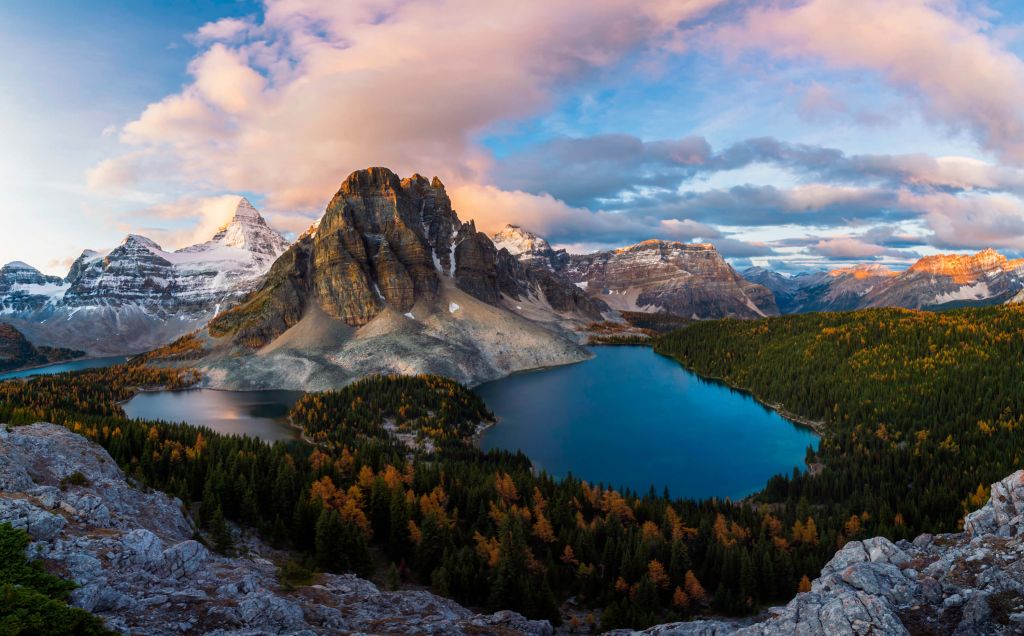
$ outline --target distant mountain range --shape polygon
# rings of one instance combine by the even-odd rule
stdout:
[[[743,277],[771,289],[782,313],[848,310],[875,307],[898,307],[935,310],[967,306],[983,306],[1024,300],[1020,295],[1024,289],[1024,259],[1010,260],[990,248],[971,255],[940,255],[924,257],[902,272],[896,272],[879,265],[862,265],[825,272],[805,273],[789,277],[761,268],[750,268],[743,271]]]
[[[47,276],[25,263],[15,262],[0,268],[0,320],[14,325],[37,345],[66,346],[84,350],[95,355],[129,354],[149,350],[205,325],[218,311],[236,303],[258,285],[273,262],[286,250],[289,243],[266,223],[255,208],[243,197],[230,221],[207,242],[172,252],[165,251],[155,242],[140,235],[130,235],[117,247],[107,253],[85,250],[74,262],[65,278]]]

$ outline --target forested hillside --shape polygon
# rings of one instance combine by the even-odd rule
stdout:
[[[955,530],[964,511],[985,503],[987,485],[1021,467],[1024,450],[1024,309],[1019,305],[936,313],[893,309],[797,315],[757,321],[723,321],[697,324],[658,339],[655,350],[674,357],[698,373],[747,390],[759,398],[795,414],[823,422],[827,433],[820,446],[818,461],[825,465],[819,476],[796,475],[772,480],[760,500],[794,503],[804,498],[831,518],[849,517],[849,523],[871,533],[905,537],[916,533]]]

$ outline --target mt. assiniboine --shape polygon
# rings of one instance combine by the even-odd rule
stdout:
[[[155,242],[140,235],[130,235],[117,247],[105,254],[86,249],[75,261],[65,279],[44,275],[25,263],[13,262],[0,269],[0,320],[11,323],[38,345],[74,347],[96,355],[117,355],[143,352],[172,340],[205,324],[219,311],[235,303],[258,284],[273,262],[287,249],[288,242],[267,224],[254,207],[244,197],[239,203],[232,219],[207,242],[168,253]]]

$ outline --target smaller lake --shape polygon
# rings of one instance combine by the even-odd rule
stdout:
[[[208,389],[192,389],[180,391],[140,393],[122,406],[129,418],[185,422],[193,425],[207,427],[220,433],[256,437],[268,442],[298,440],[300,436],[299,430],[289,425],[288,414],[291,408],[304,393],[293,391],[223,391]]]
[[[0,381],[4,380],[42,375],[49,375],[73,371],[77,371],[94,368],[103,368],[117,365],[125,362],[130,358],[122,356],[80,359],[28,369],[24,369],[0,374]]]
[[[592,346],[596,358],[577,364],[518,374],[477,387],[475,391],[499,417],[499,423],[484,432],[480,447],[522,450],[538,467],[559,478],[570,473],[589,482],[629,488],[644,494],[652,484],[659,493],[667,486],[672,497],[698,498],[725,497],[739,498],[761,490],[772,476],[804,467],[806,447],[818,445],[818,437],[810,430],[791,423],[746,394],[700,378],[671,359],[639,346]]]

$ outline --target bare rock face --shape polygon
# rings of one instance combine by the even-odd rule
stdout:
[[[869,294],[875,290],[885,288],[899,273],[878,264],[867,264],[825,271],[804,273],[789,277],[761,268],[749,268],[743,272],[743,276],[770,289],[774,294],[781,313],[798,313],[814,311],[845,311],[857,309],[863,306]]]
[[[615,309],[630,311],[663,311],[687,317],[702,319],[732,317],[751,318],[779,314],[773,295],[767,288],[744,279],[729,266],[711,244],[692,244],[655,240],[651,240],[620,249],[584,255],[572,255],[566,270],[567,277],[584,287],[592,297],[599,298]]]
[[[1019,471],[992,486],[989,503],[966,517],[963,534],[921,535],[912,542],[893,542],[881,537],[847,543],[824,568],[809,592],[798,594],[787,606],[770,610],[768,619],[746,626],[714,621],[666,624],[639,633],[666,636],[786,636],[797,633],[804,636],[946,634],[958,636],[1024,634],[1024,471]]]
[[[111,457],[101,447],[52,423],[7,429],[0,425],[0,521],[26,530],[32,538],[28,551],[79,584],[70,602],[103,618],[108,628],[124,634],[432,634],[473,635],[553,634],[547,621],[530,621],[512,611],[480,616],[452,601],[423,591],[383,592],[369,582],[350,575],[324,575],[316,584],[285,592],[278,583],[275,565],[262,556],[259,542],[251,542],[249,555],[237,558],[219,557],[191,538],[193,529],[176,498],[131,487]],[[62,479],[79,472],[85,483],[59,487]]]

